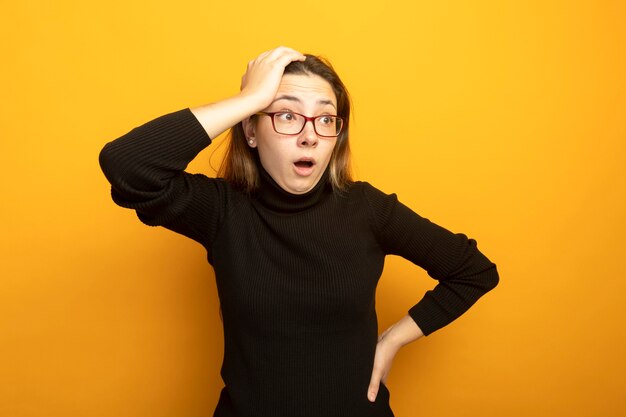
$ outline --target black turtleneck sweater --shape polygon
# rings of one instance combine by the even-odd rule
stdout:
[[[186,165],[212,141],[188,108],[153,120],[106,145],[100,155],[101,166],[112,187],[112,198],[121,206],[135,209],[140,219],[148,225],[160,225],[194,239],[205,247],[214,270],[222,309],[225,347],[221,374],[225,384],[214,416],[223,417],[388,417],[393,415],[389,406],[389,393],[383,384],[375,403],[369,403],[367,396],[378,332],[375,308],[375,292],[386,254],[400,255],[423,268],[439,283],[408,312],[426,336],[463,314],[481,296],[497,284],[496,266],[479,252],[475,241],[462,234],[454,234],[419,216],[398,201],[395,195],[386,195],[365,182],[354,182],[345,193],[334,193],[325,175],[307,195],[292,195],[281,189],[260,166],[261,184],[256,192],[248,194],[237,191],[222,179],[186,173]]]

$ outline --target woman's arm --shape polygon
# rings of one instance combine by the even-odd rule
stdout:
[[[409,314],[381,335],[377,348],[370,390],[376,394],[379,381],[386,378],[394,356],[400,347],[423,335],[427,335],[448,324],[460,316],[476,302],[479,298],[497,285],[499,277],[495,265],[478,250],[476,241],[462,234],[455,234],[418,215],[398,201],[395,195],[387,195],[368,185],[364,190],[366,200],[372,214],[372,225],[382,249],[387,253],[401,256],[426,270],[430,276],[439,282],[434,289],[427,292],[421,300],[409,310]]]
[[[99,156],[101,168],[112,186],[112,197],[118,205],[136,210],[139,217],[144,223],[151,225],[162,225],[193,238],[204,242],[220,216],[220,184],[201,175],[192,175],[184,172],[189,162],[218,135],[235,124],[266,107],[273,100],[285,67],[289,62],[305,58],[300,52],[281,47],[262,54],[248,64],[248,69],[242,79],[242,90],[233,97],[211,104],[167,114],[136,128],[104,146]]]
[[[305,59],[304,55],[290,48],[279,47],[262,54],[248,63],[247,72],[242,76],[241,91],[236,95],[218,102],[190,109],[195,119],[191,120],[187,111],[181,111],[160,117],[137,128],[113,142],[108,143],[100,153],[100,163],[105,174],[114,187],[127,194],[131,199],[142,198],[141,193],[162,189],[172,176],[183,170],[190,161],[219,134],[243,120],[268,106],[274,98],[286,66],[292,61]],[[197,127],[198,122],[203,129],[204,135]]]

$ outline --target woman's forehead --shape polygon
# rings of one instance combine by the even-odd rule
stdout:
[[[324,79],[318,75],[310,74],[285,74],[282,78],[274,101],[284,99],[293,101],[312,102],[318,102],[321,104],[331,104],[336,108],[336,97],[332,86]]]

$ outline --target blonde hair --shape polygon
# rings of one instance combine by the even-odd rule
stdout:
[[[306,61],[294,61],[285,68],[284,74],[291,74],[318,75],[330,84],[335,94],[337,101],[337,115],[344,119],[344,125],[333,150],[329,164],[329,180],[334,190],[339,191],[345,190],[352,181],[351,168],[351,155],[349,143],[350,99],[347,89],[329,62],[322,57],[306,54]],[[259,174],[256,161],[256,150],[248,146],[242,123],[241,122],[231,128],[228,137],[228,147],[217,175],[222,177],[234,187],[245,192],[251,192],[257,189],[259,184]],[[255,115],[250,122],[255,122]]]

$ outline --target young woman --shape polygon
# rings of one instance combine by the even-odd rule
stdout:
[[[442,327],[461,315],[480,297],[499,282],[495,265],[479,252],[475,241],[437,226],[366,182],[352,182],[349,172],[349,128],[350,106],[347,90],[331,66],[321,59],[282,46],[264,53],[249,63],[239,93],[228,99],[197,108],[181,110],[150,121],[105,146],[100,155],[101,166],[112,187],[112,198],[121,206],[135,209],[140,220],[149,225],[160,225],[194,239],[205,247],[214,270],[222,309],[225,350],[221,375],[225,383],[214,416],[261,417],[393,417],[385,384],[394,357],[402,346]],[[439,283],[396,323],[378,336],[374,294],[387,254],[400,255],[426,270]],[[188,163],[216,137],[231,127],[230,145],[217,179],[184,171]]]

